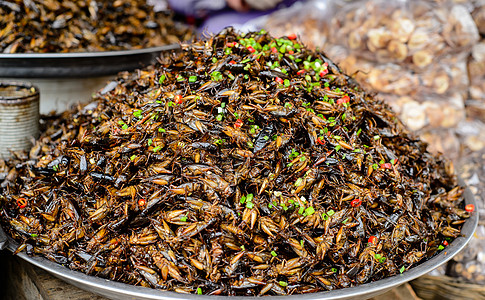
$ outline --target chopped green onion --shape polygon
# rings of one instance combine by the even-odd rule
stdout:
[[[327,213],[327,215],[331,217],[332,216],[335,214],[335,211],[331,209],[331,211],[330,209]]]
[[[166,77],[163,73],[159,79],[159,84],[162,84],[166,78]]]
[[[141,110],[137,110],[133,112],[133,116],[137,118],[141,116],[142,111]]]
[[[218,71],[215,71],[211,73],[211,79],[214,81],[219,81],[223,79],[222,73]]]
[[[191,82],[192,83],[197,81],[197,76],[190,76],[189,78],[189,82]]]
[[[288,283],[284,281],[279,281],[279,285],[283,287],[289,286],[288,285]]]
[[[202,289],[199,287],[198,287],[196,292],[197,292],[198,295],[202,295]]]
[[[181,222],[186,222],[187,220],[187,216],[182,216],[180,219]]]
[[[274,251],[272,251],[270,252],[273,257],[276,257],[277,255],[278,254]]]
[[[305,209],[306,216],[307,215],[311,215],[315,213],[315,211],[313,207],[311,206]]]
[[[402,274],[405,270],[406,269],[404,265],[400,268],[399,272]]]

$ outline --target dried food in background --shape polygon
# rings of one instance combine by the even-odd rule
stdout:
[[[185,25],[174,21],[170,12],[154,12],[152,6],[147,5],[145,1],[121,0],[111,1],[77,0],[64,1],[50,0],[42,1],[36,0],[0,1],[0,53],[90,52],[95,51],[108,51],[144,48],[176,43],[189,40],[193,37],[193,31]]]

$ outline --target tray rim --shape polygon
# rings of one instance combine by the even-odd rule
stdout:
[[[80,52],[52,53],[12,53],[14,54],[6,53],[0,53],[0,59],[68,59],[70,58],[74,59],[81,58],[95,58],[108,57],[125,56],[142,54],[163,51],[180,49],[180,43],[175,43],[173,44],[137,49],[106,51]]]

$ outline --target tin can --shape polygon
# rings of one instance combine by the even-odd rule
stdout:
[[[14,152],[24,151],[28,152],[31,148],[35,139],[39,137],[39,92],[37,88],[30,83],[18,82],[0,82],[0,159],[6,160],[12,158]]]

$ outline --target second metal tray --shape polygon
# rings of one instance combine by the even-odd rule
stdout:
[[[121,71],[130,71],[153,63],[160,54],[165,51],[174,51],[180,49],[179,43],[162,46],[132,50],[97,52],[50,53],[30,53],[8,54],[0,54],[0,77],[11,78],[75,78],[103,76],[116,74]]]

